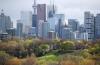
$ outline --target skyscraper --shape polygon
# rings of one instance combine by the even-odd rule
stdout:
[[[82,32],[76,31],[74,32],[75,40],[84,40],[88,41],[88,33],[86,32]]]
[[[90,41],[94,39],[94,15],[89,12],[85,12],[84,15],[84,21],[85,29],[88,34],[88,40]]]
[[[11,16],[7,16],[3,13],[3,9],[0,16],[0,32],[4,33],[9,29],[12,27],[12,23],[10,17]]]
[[[37,25],[37,16],[38,15],[34,14],[32,16],[32,27],[36,27]]]
[[[55,11],[56,8],[54,4],[50,4],[52,5],[48,5],[47,8],[47,21],[50,25],[50,29],[51,31],[55,31],[55,26],[56,22],[55,24],[56,20],[56,9]]]
[[[65,17],[64,14],[57,14],[57,15],[56,19],[57,17],[56,23],[57,21],[56,27],[56,31],[59,38],[62,38],[62,29],[64,25],[64,21]]]
[[[72,30],[70,29],[72,28],[68,28],[66,27],[62,29],[63,34],[62,35],[62,39],[65,40],[73,40],[74,38],[74,34]]]
[[[32,12],[30,11],[21,11],[21,22],[23,25],[23,32],[24,34],[28,34],[28,31],[31,26],[32,28]]]
[[[29,30],[28,36],[31,37],[36,37],[36,27],[31,27]]]
[[[39,20],[38,24],[38,28],[36,32],[38,31],[37,37],[38,36],[40,38],[42,38],[42,22],[43,24],[44,20]]]
[[[43,21],[46,22],[46,4],[38,4],[37,7],[37,21],[41,20],[45,20]]]
[[[47,39],[48,37],[48,33],[50,30],[50,26],[48,22],[43,22],[42,25],[42,37],[43,39]]]
[[[6,32],[8,33],[9,37],[10,38],[14,38],[16,34],[16,29],[14,28],[9,28],[11,29],[7,29]]]
[[[54,16],[47,19],[47,21],[50,25],[50,29],[51,31],[55,31],[56,20],[57,22],[58,20],[55,15]]]
[[[33,6],[32,6],[34,11],[33,14],[36,15],[37,13],[37,4],[36,0],[34,0],[34,2]]]
[[[73,32],[78,30],[79,26],[79,24],[77,20],[75,19],[69,19],[68,22],[69,27],[73,29],[72,30]]]
[[[37,25],[37,5],[36,0],[34,0],[34,3],[32,7],[33,7],[33,12],[34,10],[32,17],[32,27],[36,27]]]
[[[23,23],[22,25],[21,20],[17,20],[17,24],[16,35],[19,39],[20,38],[23,36],[23,31],[22,33],[23,29]]]
[[[81,34],[83,32],[86,32],[85,29],[84,25],[82,24],[80,25],[79,26],[78,30]]]
[[[37,26],[37,30],[36,33],[37,31],[37,36],[40,37],[42,36],[40,36],[41,34],[40,35],[41,24],[42,22],[46,22],[46,4],[38,4],[37,7],[37,24],[36,22]],[[39,25],[40,25],[40,26],[39,27]]]
[[[100,14],[97,14],[95,18],[95,39],[100,39]]]
[[[56,7],[53,3],[53,5],[48,5],[47,8],[47,18],[52,18],[56,13]]]
[[[49,40],[53,40],[57,38],[57,35],[55,31],[49,31],[48,34],[48,38]]]
[[[38,24],[38,37],[43,39],[47,39],[48,35],[48,33],[50,30],[50,26],[48,22],[44,22],[43,20],[40,20]]]

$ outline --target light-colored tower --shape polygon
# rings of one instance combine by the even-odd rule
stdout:
[[[32,7],[33,7],[34,13],[35,14],[37,14],[37,5],[36,0],[34,0],[34,3]]]

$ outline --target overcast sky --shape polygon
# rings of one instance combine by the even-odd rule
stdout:
[[[54,2],[57,7],[58,13],[62,13],[66,15],[66,20],[70,18],[78,19],[80,23],[82,23],[84,19],[83,20],[84,15],[84,11],[91,11],[91,13],[95,14],[100,13],[100,0],[55,0]],[[5,14],[11,16],[12,21],[14,22],[14,26],[15,26],[16,20],[20,19],[20,11],[26,10],[29,11],[33,11],[32,6],[34,0],[0,0],[0,10],[3,9],[4,9]],[[50,4],[50,0],[37,0],[37,3],[43,3]]]

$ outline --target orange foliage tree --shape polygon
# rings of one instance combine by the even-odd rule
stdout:
[[[9,59],[5,64],[6,65],[21,65],[21,60],[17,58],[11,58],[13,59]]]

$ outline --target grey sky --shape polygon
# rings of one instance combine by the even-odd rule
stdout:
[[[78,19],[82,24],[83,20],[84,11],[90,11],[95,14],[98,13],[100,13],[100,0],[55,0],[55,4],[57,7],[58,13],[64,13],[66,15],[66,19],[70,18],[74,18]],[[19,20],[20,18],[20,11],[25,10],[31,10],[32,12],[32,8],[33,0],[0,0],[0,9],[4,9],[5,14],[11,16],[12,21],[14,21],[14,24],[18,18]],[[50,2],[50,0],[37,0],[38,3],[45,3],[49,4]]]

